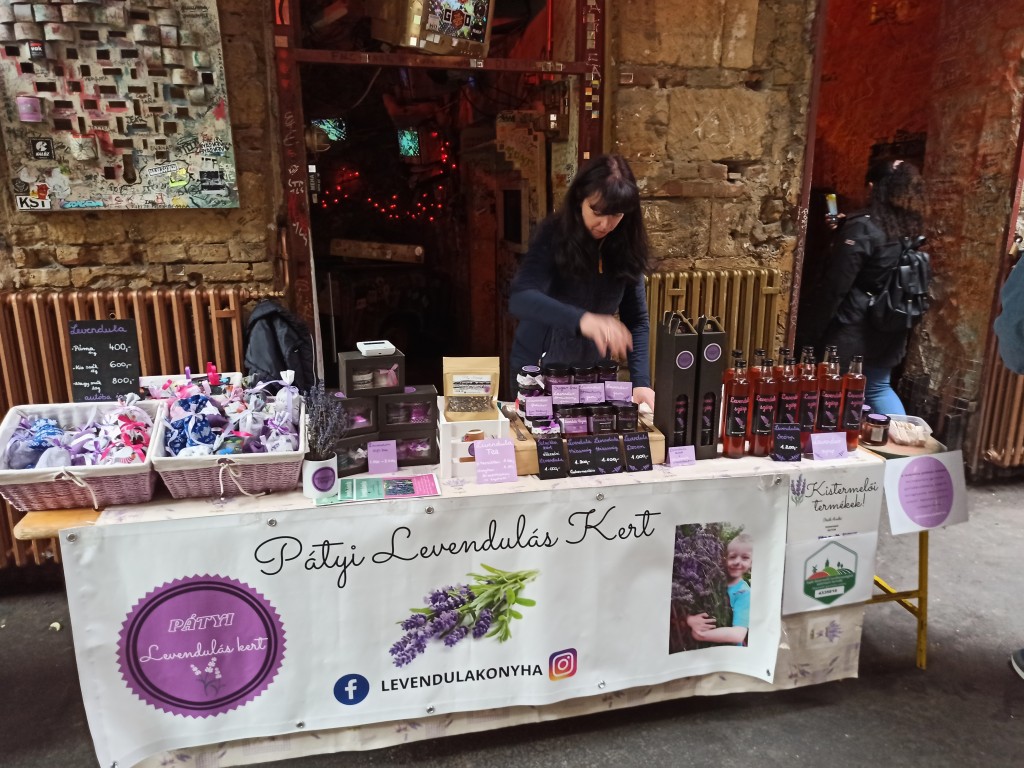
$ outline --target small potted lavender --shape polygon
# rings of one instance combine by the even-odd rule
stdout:
[[[307,451],[303,464],[302,475],[303,494],[310,499],[329,497],[337,492],[338,479],[335,446],[337,440],[344,435],[347,428],[347,415],[340,398],[326,389],[323,381],[318,381],[308,392],[305,399]]]

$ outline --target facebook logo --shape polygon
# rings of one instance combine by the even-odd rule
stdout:
[[[360,674],[349,674],[342,677],[335,683],[334,690],[334,696],[341,703],[345,705],[352,705],[360,703],[365,699],[369,692],[370,685],[368,680]]]

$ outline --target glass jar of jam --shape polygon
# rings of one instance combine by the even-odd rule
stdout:
[[[592,365],[577,363],[572,366],[572,371],[573,383],[578,384],[585,384],[596,383],[599,381],[596,368]]]
[[[876,446],[884,446],[888,441],[888,436],[890,420],[890,416],[880,413],[870,413],[862,430],[861,440],[864,444]]]
[[[579,407],[563,407],[559,412],[559,419],[562,429],[562,433],[564,437],[588,435],[588,421],[586,411],[587,409]]]
[[[609,405],[614,406],[616,413],[616,419],[617,431],[621,433],[626,432],[634,432],[638,431],[638,404],[628,401],[614,401]]]
[[[572,383],[571,378],[571,372],[568,365],[560,363],[548,363],[543,368],[543,385],[547,394],[551,394],[551,387],[555,385],[567,385]]]
[[[597,362],[595,365],[598,381],[604,382],[617,380],[619,363],[616,360],[605,359]]]
[[[616,416],[617,410],[615,406],[601,404],[589,406],[590,414],[588,418],[590,433],[594,435],[605,434],[611,434],[616,432]]]

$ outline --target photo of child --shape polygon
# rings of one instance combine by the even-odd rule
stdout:
[[[669,654],[722,645],[746,646],[748,641],[751,591],[750,582],[754,540],[739,527],[724,523],[677,525],[672,577]]]

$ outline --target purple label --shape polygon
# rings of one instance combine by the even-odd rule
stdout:
[[[536,397],[524,398],[525,412],[526,417],[530,418],[539,417],[551,417],[553,412],[552,407],[552,398],[549,396],[534,396]]]
[[[475,445],[476,482],[480,484],[491,484],[517,481],[517,475],[514,446],[511,440],[506,438],[477,441]]]
[[[898,484],[898,495],[900,504],[909,519],[917,525],[924,528],[932,528],[944,524],[952,509],[954,497],[953,481],[950,472],[942,462],[935,458],[926,456],[915,458],[907,464],[900,476]]]
[[[319,491],[327,491],[333,488],[337,478],[336,468],[330,466],[326,466],[314,471],[310,479],[315,489]]]
[[[695,453],[695,449],[693,445],[687,445],[685,446],[673,446],[668,448],[668,464],[671,466],[684,466],[696,464]]]
[[[276,610],[263,595],[237,580],[207,575],[177,579],[150,592],[132,608],[122,626],[117,645],[118,666],[130,690],[153,707],[177,715],[193,717],[216,716],[244,705],[265,691],[278,673],[284,658],[285,632]]]
[[[709,362],[716,362],[721,356],[722,350],[720,345],[713,343],[707,346],[704,351],[704,358]]]
[[[832,432],[830,433],[816,433],[811,435],[812,456],[816,460],[842,459],[847,457],[846,434],[841,432]]]
[[[396,440],[386,440],[382,441],[371,441],[367,443],[367,452],[368,472],[372,474],[383,474],[396,472],[398,468],[397,459],[397,445]]]
[[[563,434],[568,435],[585,435],[588,431],[588,421],[586,417],[568,417],[560,420],[562,427]]]
[[[604,383],[605,397],[606,401],[632,401],[632,383],[627,381],[609,381]]]
[[[564,385],[552,385],[551,390],[553,403],[563,405],[575,405],[579,403],[579,385],[573,384],[566,384]]]
[[[605,386],[603,382],[601,383],[589,383],[579,385],[579,402],[582,404],[594,404],[604,402],[605,398]]]
[[[678,354],[676,358],[676,366],[681,370],[686,370],[692,367],[695,361],[695,358],[691,351],[683,351]]]

